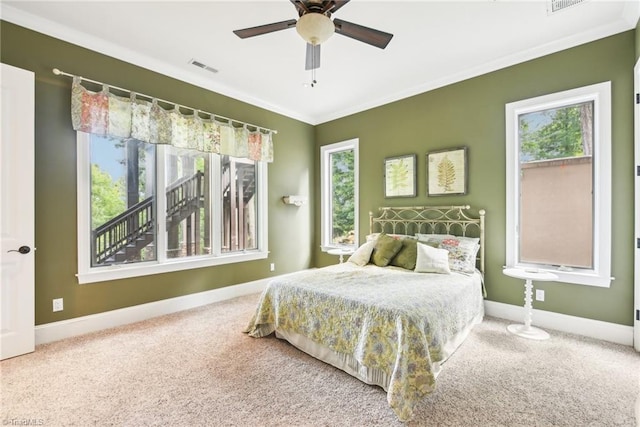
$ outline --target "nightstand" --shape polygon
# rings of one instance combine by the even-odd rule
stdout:
[[[329,249],[326,253],[333,255],[339,255],[339,262],[342,263],[344,262],[344,257],[345,255],[349,256],[353,254],[356,250],[349,248],[337,248],[333,249]]]
[[[553,281],[558,279],[558,276],[552,273],[530,269],[508,268],[503,270],[503,274],[512,277],[525,280],[525,305],[524,303],[525,315],[524,324],[512,324],[507,327],[508,331],[516,335],[531,339],[540,340],[549,339],[549,334],[545,331],[531,326],[532,320],[532,307],[533,281]]]

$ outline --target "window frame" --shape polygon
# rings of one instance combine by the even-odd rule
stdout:
[[[358,247],[359,243],[359,139],[356,138],[340,142],[326,145],[320,147],[321,161],[321,251],[326,252],[332,249],[354,249]],[[354,245],[339,245],[332,242],[332,216],[333,210],[332,208],[333,192],[330,156],[335,153],[349,150],[353,150],[354,156]]]
[[[90,168],[91,170],[90,142],[91,134],[77,131],[77,226],[78,270],[77,277],[80,284],[136,277],[242,262],[268,258],[268,214],[267,210],[268,186],[267,165],[262,162],[256,162],[257,172],[256,180],[257,200],[257,231],[258,249],[223,254],[220,249],[220,230],[222,218],[221,209],[212,209],[212,232],[211,241],[214,249],[211,254],[170,259],[166,257],[166,238],[165,221],[157,221],[157,259],[153,261],[95,267],[91,267]],[[156,212],[166,212],[166,201],[164,180],[166,147],[162,145],[157,145],[156,158]],[[212,159],[210,188],[212,192],[211,201],[221,200],[220,162]]]
[[[527,99],[506,104],[505,108],[506,124],[506,267],[533,268],[554,273],[558,276],[558,282],[604,287],[610,287],[611,277],[611,136],[611,82],[603,82],[587,86]],[[523,263],[519,261],[519,251],[518,230],[520,218],[519,194],[520,190],[520,167],[518,131],[518,115],[593,101],[593,152],[592,156],[593,176],[593,269],[569,269],[558,266]]]

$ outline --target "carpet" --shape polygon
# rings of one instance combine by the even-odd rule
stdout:
[[[367,385],[273,337],[254,339],[241,332],[253,313],[259,294],[253,294],[125,326],[38,346],[34,353],[0,362],[2,407],[0,414],[4,425],[92,426],[402,426],[386,402],[386,394],[381,388]],[[640,389],[640,355],[629,347],[553,331],[548,341],[532,341],[508,334],[506,321],[487,317],[443,366],[435,391],[420,403],[409,426],[635,426],[634,408]]]

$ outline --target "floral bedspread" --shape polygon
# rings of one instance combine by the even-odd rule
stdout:
[[[445,344],[471,323],[473,319],[484,314],[481,279],[479,273],[468,275],[453,273],[449,275],[417,273],[394,267],[383,268],[370,265],[360,267],[347,263],[296,273],[271,281],[260,298],[256,312],[245,332],[254,337],[267,336],[277,329],[298,333],[336,352],[353,356],[362,366],[381,370],[388,376],[387,401],[400,420],[407,422],[412,416],[414,406],[435,388],[434,364],[445,360],[448,356]]]

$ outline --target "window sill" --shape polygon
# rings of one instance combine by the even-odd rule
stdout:
[[[566,283],[590,286],[606,288],[610,288],[611,282],[614,278],[609,275],[600,275],[592,271],[570,271],[560,270],[556,268],[542,267],[534,265],[524,264],[518,264],[513,266],[507,266],[507,268],[512,267],[522,269],[535,269],[541,272],[549,272],[558,276],[558,280],[555,282],[562,283]]]
[[[165,262],[161,264],[155,262],[132,264],[124,264],[95,268],[90,271],[77,274],[79,284],[84,284],[137,277],[207,267],[250,261],[262,259],[268,258],[268,251],[250,251],[252,252],[237,253],[208,258],[188,259],[178,259]]]
[[[359,248],[355,245],[334,245],[332,246],[321,246],[321,251],[323,252],[327,252],[331,251],[340,250],[347,252],[352,252]]]

